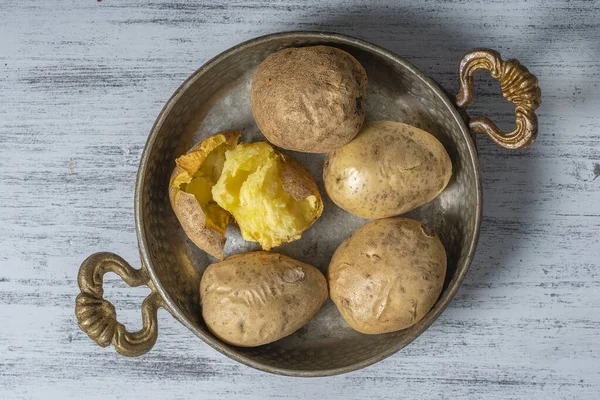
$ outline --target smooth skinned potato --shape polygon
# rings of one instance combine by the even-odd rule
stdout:
[[[171,206],[185,233],[196,246],[219,259],[223,259],[223,250],[226,239],[224,235],[226,226],[230,223],[230,214],[217,205],[211,197],[211,188],[218,181],[225,159],[225,151],[235,147],[240,135],[240,131],[230,130],[220,132],[205,139],[191,148],[186,154],[178,158],[170,179],[168,191]]]
[[[257,346],[272,342],[291,334],[304,325],[315,315],[328,297],[327,283],[325,278],[319,270],[312,266],[280,254],[265,252],[251,252],[234,255],[220,262],[212,264],[207,268],[202,277],[200,287],[200,296],[204,321],[213,334],[229,344],[246,347]]]
[[[312,47],[289,48],[278,51],[268,56],[259,66],[252,80],[251,95],[252,112],[259,128],[270,142],[284,149],[313,153],[325,153],[342,146],[351,140],[359,131],[364,121],[367,78],[365,70],[355,58],[341,49],[325,46],[310,46]]]
[[[435,303],[441,292],[445,278],[447,263],[445,249],[437,236],[430,228],[416,220],[401,218],[388,218],[373,221],[357,230],[341,244],[334,254],[329,266],[328,277],[330,295],[345,320],[354,329],[365,334],[377,334],[401,330],[410,327],[423,318]]]
[[[375,121],[366,123],[360,132],[350,143],[328,154],[324,164],[323,177],[326,190],[333,202],[347,211],[360,217],[372,219],[390,217],[407,212],[432,200],[440,194],[448,184],[452,174],[452,163],[442,144],[432,135],[418,128],[402,123],[390,121]]]

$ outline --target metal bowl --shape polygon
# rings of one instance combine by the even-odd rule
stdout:
[[[75,302],[79,327],[101,346],[112,344],[122,355],[135,356],[148,352],[157,339],[157,307],[163,307],[207,344],[235,360],[267,372],[297,376],[318,376],[338,374],[362,368],[388,357],[410,343],[432,324],[454,297],[470,266],[477,244],[482,207],[481,179],[475,143],[470,131],[487,133],[494,141],[507,148],[522,148],[533,142],[537,131],[535,109],[539,104],[540,94],[536,78],[514,60],[503,61],[495,51],[478,50],[465,55],[459,68],[460,94],[453,102],[436,83],[414,67],[391,52],[361,40],[343,35],[317,32],[288,32],[260,37],[243,43],[224,52],[205,64],[184,82],[169,99],[152,128],[140,162],[135,199],[136,226],[142,262],[141,270],[133,269],[125,260],[111,253],[95,253],[83,263],[79,272],[80,294]],[[199,297],[199,283],[203,270],[214,260],[186,238],[169,204],[167,189],[174,161],[194,143],[215,132],[227,129],[242,129],[244,141],[264,140],[252,117],[249,92],[251,79],[256,68],[269,54],[281,48],[322,44],[343,48],[359,60],[368,73],[367,120],[391,120],[405,122],[430,132],[442,142],[451,157],[454,171],[450,184],[438,198],[408,214],[432,227],[439,235],[447,251],[448,267],[444,287],[436,304],[421,321],[406,330],[378,335],[365,335],[352,330],[329,300],[311,322],[293,334],[274,343],[254,348],[240,348],[223,343],[208,330],[202,318]],[[325,196],[325,213],[298,241],[280,246],[274,250],[318,267],[325,274],[333,252],[348,235],[367,221],[339,209]],[[503,133],[486,117],[468,120],[461,108],[473,102],[472,74],[483,67],[500,80],[502,94],[515,104],[517,129],[510,133]],[[103,298],[102,275],[109,271],[118,273],[130,286],[148,285],[152,291],[142,304],[143,328],[130,334],[117,320],[115,308]],[[323,155],[292,153],[294,157],[306,166],[316,179],[323,194],[322,175]],[[255,245],[242,240],[236,227],[227,231],[226,255],[257,249]]]

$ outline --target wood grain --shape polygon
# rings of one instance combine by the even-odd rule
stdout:
[[[0,0],[0,379],[0,399],[236,398],[241,399],[307,398],[562,399],[597,399],[600,389],[600,163],[600,3],[596,1],[433,1],[279,0],[179,2],[141,1],[34,1]],[[335,31],[360,37],[393,50],[438,81],[448,91],[456,94],[458,59],[472,47],[492,47],[506,58],[517,58],[538,76],[543,93],[538,141],[527,152],[506,152],[482,137],[479,142],[485,202],[480,246],[468,277],[451,306],[431,328],[404,351],[372,367],[346,375],[319,379],[298,379],[273,376],[242,366],[209,348],[165,312],[159,312],[159,340],[154,349],[142,358],[128,359],[96,346],[77,328],[74,312],[77,268],[86,256],[99,250],[112,250],[136,265],[138,258],[133,212],[133,194],[138,161],[150,127],[166,99],[189,74],[214,55],[242,41],[266,33],[294,29]],[[503,127],[511,127],[512,111],[499,95],[498,84],[486,76],[479,78],[478,101],[471,113],[489,115]],[[148,291],[128,288],[113,278],[107,285],[108,297],[116,304],[120,318],[134,328],[140,325],[139,305]]]

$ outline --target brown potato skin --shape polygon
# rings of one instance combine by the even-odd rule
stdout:
[[[283,162],[280,173],[283,189],[297,201],[303,200],[312,195],[317,198],[317,212],[315,221],[321,216],[323,209],[323,203],[321,195],[313,176],[308,171],[305,167],[293,158],[278,152],[283,158]]]
[[[206,217],[203,210],[198,203],[194,195],[180,191],[175,198],[170,192],[171,205],[174,212],[188,238],[198,247],[214,257],[221,260],[223,259],[223,252],[226,239],[225,236],[216,230],[206,226]],[[174,171],[172,178],[177,175]],[[170,186],[169,192],[174,191]]]
[[[230,344],[243,347],[251,347],[270,343],[291,334],[304,325],[315,315],[328,297],[327,282],[322,273],[314,267],[281,254],[259,251],[238,254],[216,263],[210,265],[203,274],[200,285],[200,296],[204,321],[213,334],[222,340]]]
[[[303,152],[316,153],[329,152],[346,144],[358,133],[364,121],[367,75],[361,64],[351,55],[340,49],[327,46],[312,46],[284,49],[269,55],[259,66],[252,80],[251,95],[252,112],[259,128],[270,142],[284,149]]]
[[[171,206],[184,231],[188,237],[194,244],[214,257],[221,260],[223,259],[223,251],[226,239],[224,235],[218,231],[206,226],[206,217],[203,210],[196,200],[195,196],[177,189],[172,183],[176,176],[177,176],[185,170],[178,165],[176,165],[170,177],[169,182],[168,193]],[[193,146],[186,154],[201,150],[208,154],[222,144],[230,142],[236,142],[242,132],[235,130],[229,130],[218,133],[207,138]]]
[[[410,327],[422,319],[435,303],[441,292],[445,278],[447,263],[445,249],[437,236],[430,228],[416,220],[404,218],[387,218],[373,221],[362,227],[344,241],[336,251],[329,266],[328,277],[330,295],[345,320],[353,329],[366,334],[377,334],[401,330]]]
[[[432,135],[420,129],[403,123],[390,121],[373,121],[365,124],[360,132],[351,142],[327,155],[324,165],[323,173],[324,185],[329,196],[335,204],[347,211],[358,216],[371,219],[391,217],[405,213],[434,199],[445,189],[452,175],[452,164],[449,156],[441,143]]]

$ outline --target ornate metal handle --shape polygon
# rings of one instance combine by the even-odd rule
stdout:
[[[93,340],[100,346],[105,347],[112,344],[117,352],[126,356],[139,356],[150,350],[156,342],[158,332],[157,325],[157,308],[163,306],[162,299],[154,287],[144,267],[138,270],[133,268],[123,259],[115,254],[106,252],[93,254],[84,261],[79,270],[78,281],[81,293],[76,298],[75,312],[79,327]],[[146,284],[153,291],[142,303],[142,310],[143,326],[141,330],[132,333],[127,331],[123,324],[117,322],[115,307],[109,302],[103,298],[103,277],[106,272],[113,272],[120,276],[129,286],[134,287]]]
[[[541,94],[537,78],[516,60],[512,59],[503,61],[499,53],[493,50],[483,49],[470,52],[462,58],[459,69],[460,86],[458,95],[456,97],[456,105],[460,108],[465,108],[474,102],[474,93],[473,76],[476,71],[482,69],[488,70],[494,78],[499,79],[502,95],[515,105],[516,130],[510,132],[503,132],[486,116],[469,119],[469,126],[472,131],[489,135],[497,144],[508,149],[522,149],[533,143],[537,135],[538,123],[535,111],[541,104]]]

